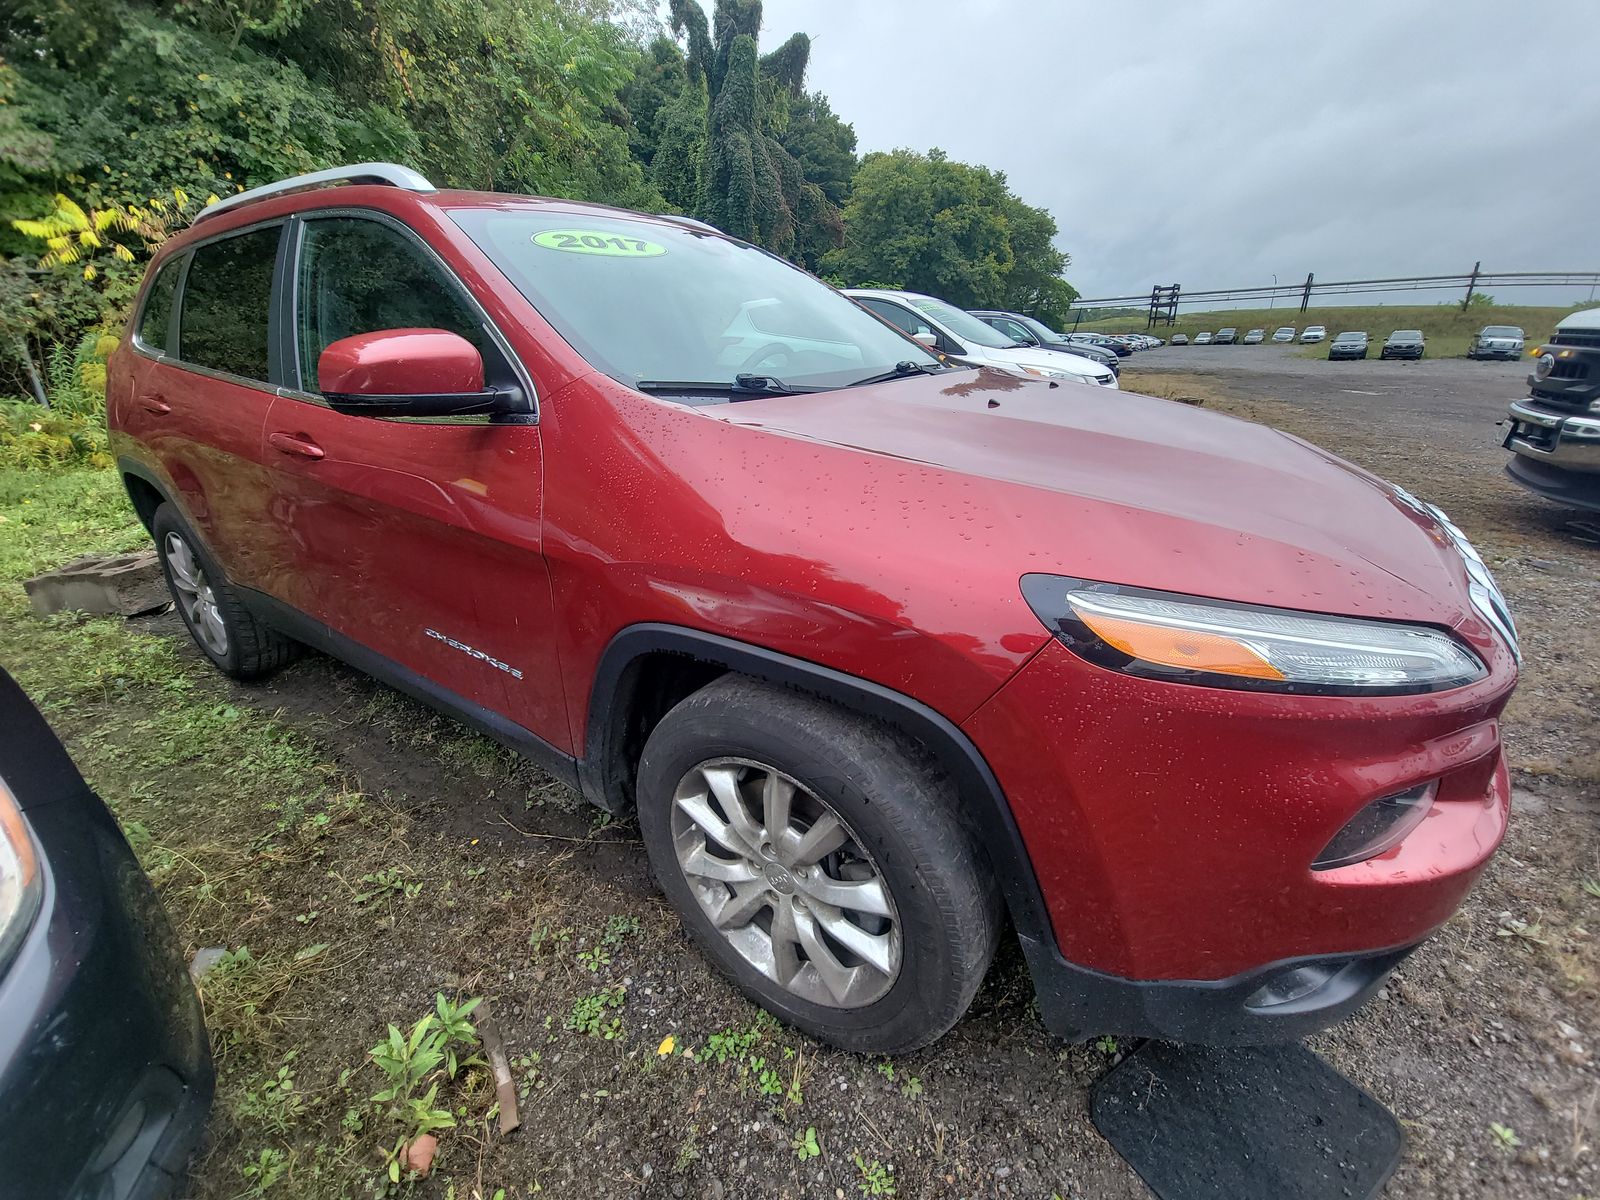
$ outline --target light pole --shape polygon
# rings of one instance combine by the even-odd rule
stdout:
[[[1275,306],[1275,294],[1278,281],[1275,272],[1272,276],[1273,284],[1273,290],[1269,298],[1269,311]]]

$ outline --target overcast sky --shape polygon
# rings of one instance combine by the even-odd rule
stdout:
[[[952,157],[1002,170],[1020,197],[1052,211],[1073,261],[1067,277],[1088,297],[1146,291],[1154,283],[1182,283],[1188,290],[1291,281],[1464,273],[1480,258],[1486,270],[1600,269],[1600,7],[1590,2],[1515,3],[1510,0],[1187,2],[1047,0],[765,0],[764,49],[802,28],[814,38],[809,79],[857,129],[860,150],[943,147]],[[1585,298],[1587,290],[1555,289],[1517,296],[1497,287],[1497,299],[1561,305]]]

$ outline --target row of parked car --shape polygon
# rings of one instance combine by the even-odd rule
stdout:
[[[1524,351],[1524,332],[1519,327],[1491,325],[1480,331],[1469,345],[1467,356],[1474,359],[1517,359]],[[1260,344],[1268,340],[1263,328],[1252,328],[1241,337],[1235,327],[1224,327],[1214,334],[1208,331],[1197,333],[1192,340],[1185,334],[1175,334],[1170,341],[1173,346],[1199,345]],[[1386,338],[1380,351],[1380,359],[1403,358],[1419,359],[1425,356],[1425,338],[1421,330],[1396,330]],[[1365,331],[1349,331],[1338,334],[1329,346],[1329,359],[1366,359],[1370,350],[1369,336]],[[1297,337],[1300,344],[1315,344],[1328,339],[1326,326],[1310,325]],[[1282,326],[1269,337],[1272,343],[1293,343],[1298,330],[1292,326]]]
[[[967,311],[939,298],[896,289],[858,288],[843,292],[868,311],[949,360],[1038,377],[1072,379],[1117,388],[1120,352],[1113,346],[1083,339],[1100,335],[1063,335],[1026,314],[996,310]]]

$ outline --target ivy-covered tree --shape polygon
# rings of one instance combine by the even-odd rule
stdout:
[[[672,26],[686,42],[687,92],[703,82],[707,97],[705,135],[695,214],[720,228],[815,268],[823,254],[838,244],[843,228],[836,206],[784,142],[795,104],[804,100],[803,84],[810,51],[809,37],[798,32],[771,54],[758,58],[757,45],[762,15],[761,0],[718,0],[710,23],[696,0],[672,0]]]
[[[702,217],[725,232],[747,240],[758,240],[757,158],[763,161],[761,184],[770,188],[772,175],[756,126],[757,57],[754,38],[740,33],[730,43],[715,76],[720,84],[711,102],[701,191],[698,207]]]

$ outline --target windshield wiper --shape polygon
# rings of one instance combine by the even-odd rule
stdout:
[[[731,381],[677,381],[643,380],[633,384],[636,390],[648,393],[658,393],[761,395],[780,395],[805,394],[815,389],[796,389],[773,377],[763,375],[740,373]]]
[[[892,370],[859,380],[845,386],[856,387],[926,374],[934,374],[946,369],[939,364],[919,364],[910,360],[904,360],[894,365]]]

